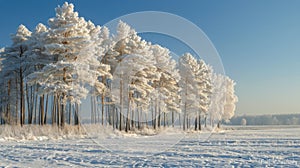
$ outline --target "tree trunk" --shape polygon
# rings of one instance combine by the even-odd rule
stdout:
[[[104,125],[104,106],[105,108],[104,103],[104,93],[102,93],[101,98],[101,103],[102,107],[101,105],[102,109],[101,107],[102,117],[102,125]]]
[[[184,114],[183,119],[183,129],[185,132],[186,127],[185,129],[186,126],[185,123],[186,125],[186,121],[187,109],[187,103],[185,99],[184,103],[184,112],[183,116]],[[186,76],[185,81],[185,98],[186,100],[188,95],[187,85],[188,81]]]
[[[19,109],[18,104],[19,104],[18,99],[19,101],[18,97],[18,93],[17,91],[15,97],[16,95],[16,100],[15,104],[16,102],[15,107],[15,121],[14,121],[17,126],[18,124],[18,120],[19,122],[18,117],[18,107]],[[16,83],[15,87],[16,85],[16,90],[18,90],[18,84],[17,86],[18,80],[16,77]],[[21,119],[21,114],[20,117]]]
[[[128,106],[127,117],[126,121],[125,132],[128,132],[130,129],[130,110],[131,112],[130,103],[130,98],[128,101]]]
[[[135,121],[134,123],[135,118],[134,113],[135,113],[135,109],[131,109],[131,115],[132,113],[131,118],[131,127],[134,128],[135,126]]]
[[[112,111],[112,125],[114,131],[115,129],[115,108],[113,108]]]
[[[37,120],[37,106],[38,102],[37,104],[38,100],[37,101],[38,97],[38,93],[37,95],[38,90],[38,86],[36,86],[36,88],[35,95],[36,93],[34,103],[35,104],[34,115],[34,124],[36,124]]]
[[[172,127],[174,127],[174,111],[172,111]]]
[[[71,121],[72,115],[72,105],[70,101],[69,106],[69,125],[71,125],[72,119]]]
[[[9,80],[8,83],[8,93],[7,102],[6,113],[5,117],[6,123],[10,124],[10,113],[11,115],[10,109],[11,111],[10,106],[10,98],[11,94],[10,96],[11,92],[11,80]]]
[[[119,129],[121,132],[122,128],[122,119],[123,105],[123,82],[121,78],[120,83],[120,116]]]
[[[20,81],[19,85],[20,84],[19,88],[20,90],[19,89],[20,95],[20,123],[22,127],[25,122],[25,107],[24,90],[23,73],[22,63],[20,59],[19,68],[19,77]],[[19,49],[20,49],[19,52],[20,50],[19,56],[20,58],[24,56],[23,55],[25,51],[23,46],[21,45]],[[17,114],[17,109],[19,108],[16,108],[16,112]],[[17,81],[16,84],[17,86]],[[18,97],[17,98],[18,100]]]
[[[188,120],[188,127],[190,130],[191,126],[191,117],[189,117]]]
[[[197,131],[197,115],[195,118],[195,131]]]
[[[35,90],[34,86],[31,86],[30,89],[30,93],[31,91],[30,96],[30,107],[31,105],[30,112],[30,117],[29,120],[31,125],[33,122],[33,118],[34,114],[33,116],[34,111],[35,103],[34,105],[35,96],[35,92],[34,88]],[[36,85],[35,87],[37,87]]]
[[[185,101],[184,110],[183,123],[183,130],[185,131],[186,117],[186,113],[187,103]]]
[[[104,106],[105,102],[104,101],[105,97],[105,93],[103,92],[101,96],[101,101],[102,107],[101,112],[102,110],[102,126],[104,123],[104,112],[105,104]],[[102,76],[102,82],[106,87],[106,77],[104,76]],[[106,59],[104,59],[104,63],[106,63]]]
[[[164,127],[166,127],[166,113],[164,111]]]
[[[46,97],[46,101],[45,114],[44,121],[43,121],[45,125],[47,123],[47,119],[48,109],[48,95],[49,97],[48,93]]]
[[[155,101],[154,112],[155,110],[154,115],[154,117],[153,126],[156,131],[157,121],[157,98]]]
[[[56,117],[57,125],[59,128],[61,121],[61,107],[60,102],[61,104],[60,98],[61,100],[60,95],[57,95],[56,111]]]
[[[116,107],[115,106],[114,104],[113,107],[115,111],[115,117],[116,117],[115,121],[116,119],[115,124],[115,128],[118,129],[118,120],[119,122],[118,116],[118,112]]]
[[[22,66],[20,69],[20,122],[21,126],[23,126],[25,122],[25,105],[24,90],[23,74]]]
[[[79,106],[76,102],[75,104],[75,108],[74,117],[74,121],[75,125],[79,125]]]
[[[39,124],[43,125],[44,123],[44,96],[43,94],[40,98],[40,119]]]
[[[158,111],[159,109],[158,114],[159,112],[158,116],[158,120],[157,125],[158,123],[158,128],[160,128],[161,122],[161,111],[160,104],[159,102],[159,106]]]
[[[140,131],[141,127],[141,123],[142,113],[142,107],[138,107],[138,128]],[[146,119],[145,121],[147,121]]]
[[[30,124],[31,124],[30,119],[31,109],[31,105],[30,107],[31,102],[29,98],[29,93],[28,84],[26,84],[26,92],[27,106],[27,123]]]
[[[119,118],[119,129],[121,132],[122,128],[122,113],[120,111]]]
[[[51,111],[52,117],[51,115],[52,121],[52,125],[55,125],[56,121],[56,115],[55,117],[56,111],[56,95],[53,96],[52,109],[52,113]]]
[[[90,100],[91,102],[91,124],[94,124],[95,123],[95,119],[94,108],[94,104],[93,97],[92,95]]]
[[[201,127],[201,114],[199,114],[198,117],[198,129],[200,132],[202,128]]]
[[[61,127],[64,128],[65,124],[65,105],[66,107],[65,103],[61,103]],[[63,99],[65,98],[65,94],[63,94],[62,101],[65,101]]]

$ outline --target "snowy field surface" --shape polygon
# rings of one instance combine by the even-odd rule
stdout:
[[[186,134],[177,144],[164,151],[150,155],[144,155],[133,150],[138,144],[140,137],[134,137],[137,141],[130,139],[134,143],[128,143],[125,148],[109,150],[95,142],[95,139],[80,137],[68,137],[60,138],[34,137],[30,140],[18,139],[0,136],[0,167],[180,167],[278,167],[300,167],[300,126],[283,127],[227,127],[226,130],[213,133],[207,140],[207,135],[203,134],[191,133]],[[167,141],[161,137],[157,137],[157,142],[162,142]],[[119,143],[121,146],[123,138],[119,138]],[[154,141],[156,136],[149,137]],[[181,137],[177,135],[172,134],[172,136]]]

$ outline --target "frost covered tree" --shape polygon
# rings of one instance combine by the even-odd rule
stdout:
[[[197,60],[189,53],[187,53],[180,57],[179,62],[179,71],[181,78],[180,82],[179,82],[181,89],[181,101],[183,112],[183,130],[188,129],[189,125],[189,117],[194,116],[196,116],[198,110],[198,106],[199,104],[197,100],[197,95],[196,78],[196,72],[198,71],[199,67]]]
[[[243,126],[246,126],[247,124],[247,120],[244,118],[242,119],[240,124]]]
[[[74,5],[66,3],[64,5],[56,8],[56,17],[49,19],[49,30],[47,33],[47,38],[44,43],[45,50],[43,53],[54,59],[53,63],[48,64],[40,71],[34,73],[29,76],[30,81],[39,83],[41,94],[50,94],[54,96],[54,102],[56,102],[56,109],[59,114],[58,124],[59,122],[62,127],[65,122],[65,113],[67,104],[71,107],[81,103],[81,99],[86,97],[89,92],[89,88],[93,88],[100,85],[97,78],[104,75],[102,70],[107,72],[109,68],[102,68],[103,66],[97,58],[95,43],[91,36],[91,29],[89,29],[88,24],[82,17],[79,17],[77,12],[74,12]]]
[[[43,44],[46,39],[48,28],[44,25],[40,23],[36,26],[35,30],[32,34],[28,42],[29,50],[25,53],[27,57],[28,61],[27,62],[27,68],[26,76],[37,71],[39,71],[46,65],[53,62],[53,58],[49,57],[45,54],[43,53],[45,49]],[[36,123],[37,119],[37,111],[39,111],[39,124],[43,125],[44,124],[46,123],[47,116],[48,98],[48,94],[46,97],[46,110],[44,107],[44,95],[40,96],[37,94],[38,86],[35,82],[33,85],[29,86],[26,80],[25,90],[26,90],[27,113],[28,117],[27,118],[28,124],[32,124],[32,122]],[[40,104],[39,106],[37,105]]]
[[[214,73],[213,72],[212,77],[213,91],[212,91],[210,107],[209,113],[211,122],[211,124],[218,122],[222,120],[222,115],[224,112],[225,99],[225,95],[226,91],[224,86],[225,86],[225,79],[223,75]],[[213,124],[212,126],[214,126]]]
[[[112,77],[111,73],[110,72],[110,65],[109,65],[103,60],[105,53],[107,53],[110,47],[110,45],[109,30],[105,27],[96,26],[90,21],[88,21],[87,26],[91,39],[93,43],[94,51],[95,56],[86,63],[94,68],[94,70],[98,71],[99,75],[100,78],[94,82],[94,86],[92,87],[90,92],[92,96],[91,99],[92,110],[91,112],[94,117],[92,120],[96,123],[97,107],[97,97],[101,95],[102,117],[102,126],[104,123],[104,113],[105,97],[107,94],[108,90],[107,83],[107,79],[111,79]]]
[[[238,100],[234,90],[235,83],[233,80],[226,76],[219,74],[213,74],[213,80],[212,78],[213,84],[213,90],[211,102],[210,107],[210,114],[211,122],[212,124],[214,120],[218,122],[218,127],[220,127],[220,124],[221,120],[228,120],[232,118],[234,114],[236,103]]]
[[[181,101],[183,112],[183,129],[190,128],[190,120],[194,118],[195,124],[195,130],[201,130],[201,116],[205,116],[205,121],[209,110],[211,98],[212,90],[212,82],[211,75],[212,71],[210,67],[202,60],[198,60],[189,53],[186,53],[180,58],[179,63],[179,71],[181,78],[180,82],[181,92]]]
[[[5,113],[3,112],[5,112],[5,108],[4,103],[6,95],[5,94],[5,83],[2,79],[0,82],[0,124],[4,124],[5,122],[4,117]],[[0,51],[0,77],[2,74],[2,68],[3,54],[5,50],[5,48],[1,48]]]
[[[212,86],[211,75],[212,71],[210,67],[203,61],[205,60],[200,60],[199,59],[197,68],[195,72],[195,82],[196,80],[195,86],[197,90],[196,90],[198,105],[198,111],[196,112],[197,114],[195,118],[195,130],[201,130],[201,115],[205,116],[205,127],[206,125],[206,119],[209,108],[212,91]]]
[[[178,83],[180,79],[179,71],[176,67],[176,61],[171,58],[170,51],[166,48],[164,48],[158,45],[152,45],[151,48],[155,61],[155,65],[157,69],[157,74],[159,74],[160,78],[154,81],[153,85],[156,90],[153,96],[155,98],[153,102],[156,105],[154,106],[155,112],[155,119],[158,111],[158,123],[154,118],[154,126],[155,128],[157,123],[159,128],[161,121],[161,113],[164,117],[164,126],[166,126],[166,114],[172,113],[172,124],[174,127],[174,113],[180,113],[180,108],[179,104],[180,96],[179,92],[180,90]]]
[[[225,79],[225,83],[226,91],[225,96],[224,113],[222,115],[222,119],[225,120],[230,120],[234,115],[235,110],[236,106],[237,101],[238,103],[238,98],[235,94],[234,86],[237,84],[233,81],[233,80],[226,76]]]
[[[120,106],[120,124],[119,129],[121,129],[122,118],[121,113],[125,113],[124,112],[123,106],[127,108],[125,128],[126,131],[130,130],[130,126],[135,127],[134,118],[137,117],[141,117],[135,115],[135,113],[140,114],[140,112],[148,108],[150,99],[149,98],[149,94],[153,91],[153,87],[149,84],[158,78],[154,64],[154,60],[151,49],[151,44],[141,39],[141,37],[137,35],[137,32],[124,22],[120,21],[117,28],[117,34],[114,38],[114,45],[112,51],[109,51],[110,55],[106,55],[112,64],[111,64],[115,80],[119,81],[119,90],[120,94],[119,98]]]
[[[31,33],[24,25],[20,25],[18,28],[16,33],[11,35],[12,43],[11,47],[6,47],[2,55],[3,55],[2,60],[3,66],[1,75],[5,83],[7,89],[6,96],[7,96],[6,100],[6,104],[7,108],[6,115],[8,122],[12,122],[12,111],[14,111],[14,117],[16,122],[21,124],[21,127],[25,122],[25,97],[24,82],[27,60],[25,54],[28,49],[28,45],[27,42],[31,35]],[[19,117],[21,120],[17,121]],[[20,113],[18,118],[18,112]]]

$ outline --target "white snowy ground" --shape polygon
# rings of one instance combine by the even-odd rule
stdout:
[[[136,149],[140,142],[141,137],[137,136],[128,136],[133,143],[127,143],[125,148],[120,148],[104,145],[107,143],[115,141],[122,145],[122,141],[124,137],[115,136],[111,136],[105,140],[100,138],[101,142],[95,143],[95,139],[70,137],[66,139],[50,139],[46,137],[36,137],[31,140],[14,139],[0,136],[0,167],[179,167],[276,167],[300,167],[300,126],[284,127],[238,127],[226,128],[227,130],[214,133],[206,140],[207,134],[202,134],[188,133],[176,145],[165,151],[163,150],[159,153],[145,155],[130,149]],[[182,138],[180,133],[173,132],[166,138],[151,136],[145,137],[163,144],[167,142],[173,136]],[[113,147],[111,151],[105,147]]]

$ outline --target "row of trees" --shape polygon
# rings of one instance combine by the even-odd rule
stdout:
[[[231,119],[229,124],[232,125],[300,125],[300,115],[298,114],[284,114],[272,115],[268,114],[270,115],[245,115],[235,116],[232,118]]]
[[[97,26],[81,17],[74,10],[73,4],[66,3],[56,8],[56,16],[48,20],[48,26],[39,23],[33,33],[21,24],[16,33],[11,36],[12,45],[1,49],[0,81],[0,116],[1,124],[38,124],[43,125],[49,123],[64,127],[65,123],[78,125],[81,117],[80,107],[81,101],[88,96],[91,102],[90,123],[110,124],[115,128],[126,131],[147,126],[155,129],[163,125],[175,125],[175,119],[178,118],[178,122],[184,130],[189,129],[194,122],[194,130],[201,130],[201,124],[214,120],[229,119],[234,115],[235,105],[237,98],[234,92],[234,81],[226,76],[214,73],[212,67],[208,65],[202,60],[198,60],[189,53],[182,55],[178,62],[173,60],[168,49],[158,45],[154,45],[142,39],[135,30],[121,20],[118,25],[116,34],[110,35],[108,28]]]

